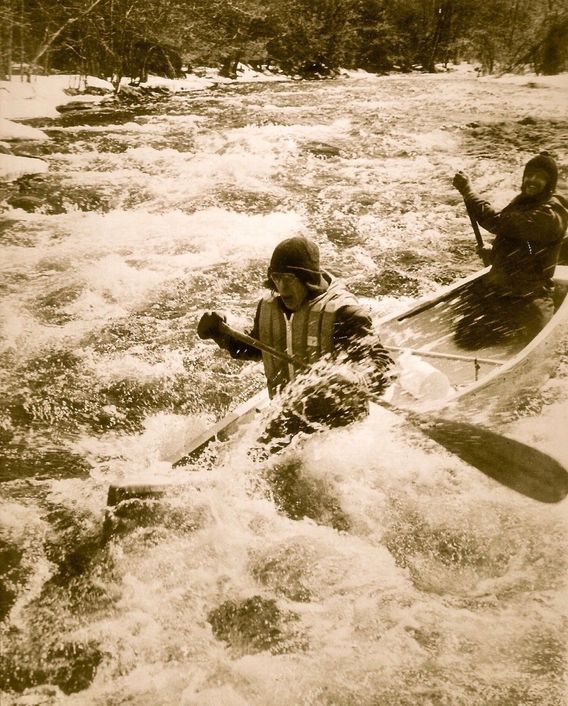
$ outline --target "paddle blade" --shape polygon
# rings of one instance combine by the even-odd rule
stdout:
[[[426,420],[420,424],[421,430],[432,439],[466,462],[500,483],[526,496],[545,503],[557,503],[564,499],[568,493],[568,471],[556,460],[545,453],[523,443],[471,423],[442,419]]]

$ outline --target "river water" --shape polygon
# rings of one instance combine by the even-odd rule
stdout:
[[[51,168],[48,176],[28,182],[27,189],[46,198],[44,213],[4,209],[0,235],[2,356],[0,552],[5,582],[2,592],[2,704],[305,706],[562,706],[566,696],[566,505],[545,506],[499,486],[386,416],[316,437],[268,462],[250,455],[244,442],[187,467],[171,468],[189,438],[264,385],[259,365],[236,363],[194,334],[203,309],[223,309],[236,327],[245,328],[252,318],[272,248],[284,237],[303,232],[318,241],[326,267],[340,274],[377,317],[478,268],[470,225],[450,178],[459,167],[469,171],[476,187],[502,206],[517,192],[524,162],[539,149],[550,149],[568,166],[567,95],[559,89],[448,76],[352,77],[332,81],[226,85],[166,98],[134,117],[95,127],[45,123],[51,140],[39,148]],[[568,343],[563,343],[554,377],[535,389],[515,388],[483,422],[567,461]],[[152,479],[182,484],[159,503],[139,503],[103,533],[107,487],[116,482],[145,483]]]

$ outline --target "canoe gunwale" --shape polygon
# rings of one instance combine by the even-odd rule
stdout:
[[[263,389],[244,402],[240,404],[222,418],[211,427],[203,432],[192,440],[184,452],[184,456],[173,463],[174,467],[185,464],[184,462],[191,460],[191,456],[197,454],[209,443],[215,440],[223,441],[235,431],[244,421],[247,417],[252,416],[266,406],[268,399],[267,391]]]
[[[418,300],[419,301],[408,310],[396,315],[388,315],[380,319],[379,324],[383,321],[391,321],[395,320],[399,322],[418,314],[451,298],[460,291],[465,288],[472,282],[488,272],[491,268],[487,267],[483,269],[465,277],[445,287],[437,295],[433,294],[426,295]]]

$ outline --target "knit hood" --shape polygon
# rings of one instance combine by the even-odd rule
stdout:
[[[523,200],[535,202],[545,201],[552,195],[556,188],[558,180],[558,168],[556,162],[550,153],[544,151],[532,158],[526,163],[523,174],[523,179],[527,172],[532,171],[540,170],[546,173],[548,178],[547,184],[543,192],[534,197],[523,196]]]
[[[321,275],[319,249],[316,243],[304,237],[296,236],[280,242],[273,252],[268,270],[268,280],[267,285],[272,289],[271,275],[276,274],[293,274],[312,292],[324,291],[328,287]]]

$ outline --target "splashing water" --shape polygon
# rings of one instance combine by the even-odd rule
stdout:
[[[304,438],[267,461],[248,453],[258,429],[253,425],[233,447],[217,449],[213,461],[172,469],[189,438],[264,385],[259,365],[237,363],[194,335],[203,309],[225,310],[236,327],[247,328],[261,292],[268,258],[279,239],[301,232],[318,241],[326,267],[341,274],[352,291],[369,301],[377,317],[476,269],[475,242],[459,196],[449,187],[454,171],[463,167],[498,206],[514,194],[524,160],[538,149],[550,148],[567,165],[566,95],[550,89],[438,75],[348,79],[308,84],[294,82],[217,87],[203,94],[164,99],[163,111],[115,126],[48,127],[51,140],[40,147],[51,172],[25,181],[25,188],[45,198],[44,212],[4,211],[0,234],[2,402],[0,422],[3,478],[0,512],[2,703],[272,706],[560,705],[566,670],[566,521],[563,506],[542,506],[493,483],[381,409],[355,425]],[[565,341],[554,377],[538,389],[512,393],[489,423],[566,461],[567,359]],[[106,492],[110,483],[167,482],[176,487],[163,498],[124,502],[105,523]]]

